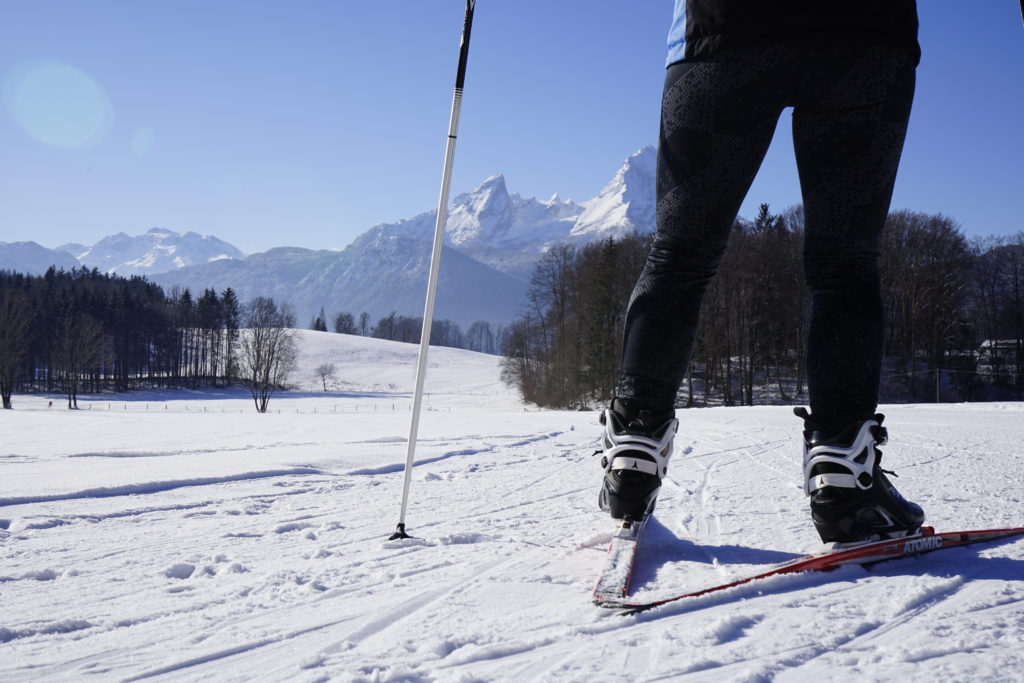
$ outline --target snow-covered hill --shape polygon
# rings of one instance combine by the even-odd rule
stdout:
[[[631,617],[615,617],[590,605],[589,596],[610,530],[594,503],[602,469],[592,455],[598,436],[595,413],[526,411],[499,381],[498,358],[450,349],[433,349],[407,521],[414,540],[387,541],[398,519],[416,347],[369,339],[304,332],[300,390],[276,396],[263,416],[238,392],[174,392],[97,397],[76,412],[47,408],[47,397],[16,397],[16,410],[0,413],[0,539],[4,560],[0,572],[0,680],[133,679],[247,681],[589,681],[1024,680],[1024,540],[976,546],[826,575],[780,577]],[[785,407],[704,409],[684,412],[675,455],[636,574],[637,597],[652,597],[717,583],[820,548],[800,488],[799,424]],[[901,490],[924,505],[932,524],[945,529],[1021,525],[1019,453],[1024,405],[1008,404],[884,406],[891,437],[885,465],[899,472]],[[336,363],[340,384],[316,391],[311,369],[324,361]]]
[[[189,231],[182,234],[167,229],[153,228],[143,235],[133,236],[122,233],[106,237],[90,247],[77,244],[62,245],[61,249],[72,255],[83,265],[108,273],[116,273],[123,276],[147,275],[169,271],[191,265],[226,259],[238,259],[244,256],[242,252],[232,245],[214,236],[202,235]]]

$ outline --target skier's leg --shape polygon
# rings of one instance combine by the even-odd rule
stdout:
[[[805,205],[805,274],[812,293],[811,326],[808,343],[808,367],[811,413],[797,412],[804,420],[804,475],[814,523],[823,541],[858,541],[873,537],[897,536],[917,530],[925,519],[922,509],[900,496],[880,467],[880,448],[887,439],[881,416],[875,414],[884,341],[884,319],[878,263],[880,235],[885,223],[909,117],[914,88],[914,56],[893,48],[872,47],[835,52],[820,57],[793,113],[793,136]]]
[[[603,416],[606,472],[598,504],[615,518],[640,517],[652,508],[671,455],[675,430],[674,401],[691,355],[702,297],[725,250],[729,234],[742,201],[769,146],[785,98],[779,84],[787,51],[745,50],[714,61],[676,64],[668,69],[663,99],[657,175],[657,232],[644,269],[632,295],[626,317],[623,356],[617,397]]]
[[[870,417],[876,408],[884,337],[884,321],[878,264],[880,235],[888,212],[914,92],[914,56],[895,48],[873,47],[831,56],[832,62],[814,70],[821,83],[808,87],[793,113],[793,137],[804,202],[805,228],[804,269],[813,298],[808,346],[808,381],[812,414],[823,423]]]
[[[784,103],[779,82],[783,51],[747,50],[710,62],[680,63],[669,68],[663,96],[657,172],[657,232],[645,266],[633,293],[626,315],[623,355],[617,395],[627,402],[655,412],[670,411],[690,359],[702,297],[724,253],[736,215],[767,150]]]

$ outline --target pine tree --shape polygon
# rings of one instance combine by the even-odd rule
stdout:
[[[12,408],[12,393],[16,382],[23,369],[23,364],[29,353],[29,349],[32,339],[32,313],[25,297],[19,292],[0,290],[0,397],[4,409]]]

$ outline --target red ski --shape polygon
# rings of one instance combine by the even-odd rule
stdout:
[[[604,607],[622,610],[626,614],[641,612],[658,606],[731,588],[776,575],[813,571],[822,572],[833,570],[847,564],[867,565],[948,548],[1010,537],[1024,534],[1024,527],[937,533],[930,527],[923,527],[921,534],[904,538],[883,540],[799,558],[762,573],[700,590],[644,603],[628,601],[624,595],[618,599],[606,593],[599,597],[595,591],[595,604]]]

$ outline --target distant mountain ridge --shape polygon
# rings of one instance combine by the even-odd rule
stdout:
[[[218,261],[151,276],[151,280],[167,289],[175,286],[188,287],[197,293],[208,287],[220,291],[230,286],[243,301],[258,296],[273,296],[276,300],[291,302],[298,316],[298,324],[305,326],[322,307],[330,317],[342,310],[357,315],[366,310],[374,321],[393,312],[414,317],[422,315],[432,247],[428,242],[394,236],[380,236],[359,240],[342,252],[285,247],[251,255],[243,260]],[[478,320],[499,324],[510,323],[525,300],[526,283],[497,271],[447,246],[442,253],[435,318],[452,320],[465,327]]]
[[[220,238],[155,228],[136,238],[122,233],[105,238],[94,245],[66,244],[53,251],[34,245],[65,265],[73,255],[81,265],[123,275],[140,274],[165,287],[187,287],[192,290],[233,288],[243,301],[258,296],[270,296],[293,304],[300,324],[304,324],[323,308],[330,316],[337,312],[369,313],[374,320],[394,312],[411,316],[421,316],[437,210],[432,210],[401,221],[373,226],[340,252],[283,247],[247,256]],[[478,320],[505,325],[518,317],[525,305],[528,282],[537,261],[553,246],[564,243],[580,246],[598,240],[654,231],[655,195],[655,149],[646,146],[629,157],[595,198],[579,203],[555,195],[544,201],[509,192],[503,175],[493,175],[471,191],[456,196],[448,212],[435,318],[449,318],[464,326]],[[35,254],[33,264],[45,262],[44,253]],[[5,246],[0,242],[0,265],[4,264]]]
[[[84,245],[68,244],[58,248],[72,255],[83,265],[90,268],[96,267],[102,272],[127,276],[160,273],[188,266],[224,259],[242,259],[245,255],[238,248],[214,236],[202,235],[192,232],[178,233],[169,229],[153,228],[143,235],[130,236],[123,232],[103,238],[95,244],[80,251]]]
[[[46,248],[32,241],[26,242],[0,242],[0,270],[6,270],[35,275],[41,275],[52,266],[68,270],[81,265],[72,255]]]

